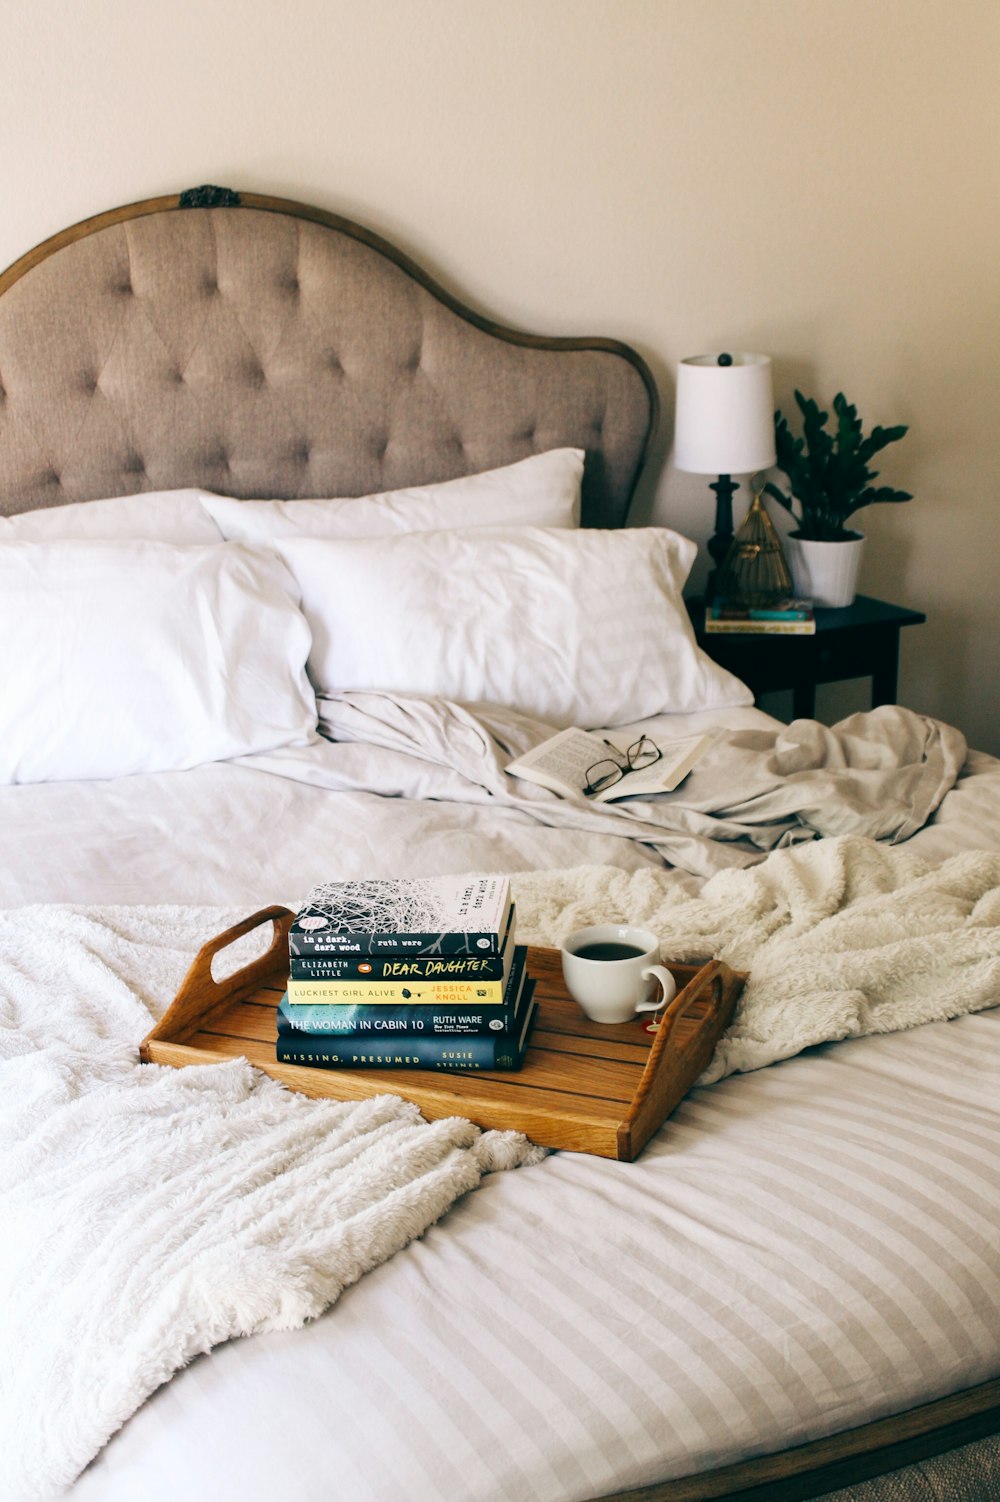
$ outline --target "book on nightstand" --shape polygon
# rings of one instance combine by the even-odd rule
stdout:
[[[812,600],[790,598],[771,607],[752,607],[717,600],[706,607],[704,628],[705,634],[768,634],[813,635],[817,631]]]

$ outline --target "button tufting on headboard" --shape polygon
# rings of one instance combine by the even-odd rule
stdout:
[[[0,511],[153,488],[200,485],[240,496],[353,495],[446,479],[506,464],[545,447],[585,448],[584,519],[591,526],[622,523],[656,416],[656,390],[648,369],[635,352],[611,339],[546,339],[511,331],[464,307],[403,255],[371,232],[319,209],[208,186],[168,199],[132,205],[71,228],[30,253],[0,277],[0,366],[10,398],[0,403]]]

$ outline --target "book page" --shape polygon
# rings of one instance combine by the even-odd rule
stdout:
[[[507,765],[506,771],[538,783],[563,796],[582,796],[587,782],[588,769],[596,762],[606,757],[620,758],[620,753],[598,736],[575,727],[560,732]]]
[[[625,765],[628,751],[602,736],[573,727],[559,733],[507,765],[506,771],[535,782],[564,797],[588,797],[588,801],[601,803],[673,791],[713,741],[713,735],[692,736],[666,742],[657,742],[662,756],[650,766],[628,772],[615,783],[593,795],[584,794],[590,768],[599,761],[610,759]]]

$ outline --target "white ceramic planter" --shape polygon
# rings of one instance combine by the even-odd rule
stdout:
[[[849,540],[829,542],[812,541],[796,537],[793,532],[784,539],[784,549],[791,573],[796,595],[812,599],[817,606],[842,607],[852,604],[857,592],[857,583],[865,541],[863,534],[854,533]]]

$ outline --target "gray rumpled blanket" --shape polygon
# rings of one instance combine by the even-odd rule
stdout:
[[[322,732],[331,741],[321,774],[311,765],[307,778],[335,788],[362,788],[385,795],[511,807],[538,823],[620,836],[647,843],[674,867],[704,878],[728,867],[753,865],[774,849],[823,836],[855,835],[895,843],[906,839],[926,823],[961,772],[967,753],[965,738],[955,728],[895,705],[853,715],[830,728],[808,719],[773,728],[717,731],[713,746],[674,793],[595,807],[584,799],[564,799],[504,772],[506,763],[553,734],[553,727],[494,705],[471,705],[378,691],[355,691],[320,700]],[[266,767],[267,757],[246,760]],[[276,769],[288,775],[288,758]]]

